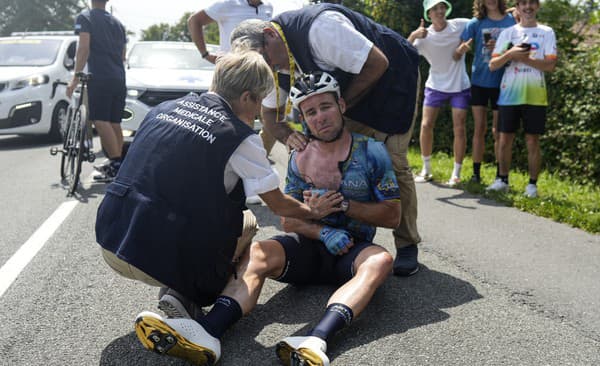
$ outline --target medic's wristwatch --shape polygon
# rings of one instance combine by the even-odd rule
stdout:
[[[342,212],[346,213],[349,207],[349,201],[348,199],[344,199],[341,203],[340,207],[342,208]]]

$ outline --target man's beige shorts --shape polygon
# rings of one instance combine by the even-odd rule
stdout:
[[[119,258],[113,253],[101,247],[103,257],[105,261],[111,268],[122,276],[131,279],[137,280],[152,286],[161,287],[166,287],[161,283],[142,271]],[[254,214],[249,210],[244,210],[243,229],[242,235],[238,239],[234,257],[234,262],[242,255],[244,251],[251,243],[259,228]]]

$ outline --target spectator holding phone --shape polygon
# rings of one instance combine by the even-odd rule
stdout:
[[[509,188],[508,176],[512,157],[512,146],[516,132],[522,122],[527,144],[530,180],[525,189],[525,195],[529,197],[537,197],[537,181],[541,163],[541,152],[538,138],[545,132],[547,102],[547,93],[544,72],[554,72],[557,60],[556,37],[552,28],[538,23],[536,17],[540,7],[539,0],[517,0],[516,6],[520,20],[518,24],[504,30],[497,40],[489,65],[492,72],[510,63],[503,75],[498,103],[499,107],[499,147],[498,151],[499,169],[498,178],[485,190],[506,192]]]
[[[492,130],[494,141],[494,151],[496,159],[498,159],[498,135],[497,131],[498,111],[497,101],[500,93],[500,84],[503,73],[503,68],[492,72],[489,68],[489,62],[498,37],[502,30],[515,24],[515,19],[507,9],[506,0],[473,0],[473,17],[467,24],[461,36],[462,43],[457,50],[457,54],[461,55],[469,51],[469,41],[472,41],[474,57],[471,73],[471,105],[474,122],[474,131],[472,144],[473,174],[471,181],[477,183],[481,182],[480,168],[482,163],[485,149],[485,138],[487,127],[488,105],[492,110]]]

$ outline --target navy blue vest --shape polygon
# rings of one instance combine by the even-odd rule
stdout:
[[[231,263],[237,240],[242,231],[245,196],[241,180],[229,195],[224,189],[224,169],[231,155],[243,140],[255,131],[236,117],[225,101],[215,94],[191,95],[161,104],[146,115],[114,182],[107,187],[106,195],[98,210],[96,225],[96,241],[104,248],[200,305],[209,305],[223,289],[231,272]]]
[[[419,59],[417,50],[404,38],[394,31],[377,23],[365,16],[339,5],[323,3],[292,11],[282,13],[272,20],[281,26],[291,51],[303,72],[307,73],[320,70],[313,60],[309,45],[308,36],[310,27],[315,18],[324,11],[331,10],[340,12],[350,20],[358,31],[371,41],[385,54],[389,62],[388,68],[370,92],[364,97],[351,109],[346,112],[347,116],[379,131],[390,134],[401,133],[406,133],[411,126],[415,110]],[[342,91],[342,96],[353,75],[336,68],[333,74],[341,85]],[[280,85],[284,90],[289,91],[289,75],[279,74]]]

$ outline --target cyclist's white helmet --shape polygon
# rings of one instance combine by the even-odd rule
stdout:
[[[310,74],[304,74],[295,82],[290,91],[290,98],[295,108],[299,110],[300,103],[312,95],[330,92],[335,92],[338,98],[341,96],[340,88],[338,82],[327,72],[318,71]]]

